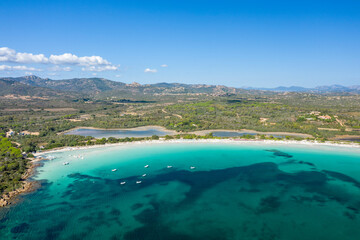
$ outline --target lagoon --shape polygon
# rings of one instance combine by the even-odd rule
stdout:
[[[130,137],[128,138],[135,137],[150,137],[154,135],[161,136],[169,135],[173,135],[174,131],[167,130],[164,128],[153,126],[155,127],[141,127],[130,129],[107,129],[85,128],[87,127],[73,129],[64,133],[66,135],[71,135],[90,136],[96,138],[108,138],[110,137],[121,138]]]
[[[150,137],[154,135],[160,136],[180,134],[175,131],[166,129],[166,128],[158,126],[143,126],[145,127],[140,127],[128,129],[102,129],[87,127],[81,127],[70,130],[62,133],[66,135],[71,135],[90,136],[96,138],[106,138],[113,137],[117,138],[134,137]],[[246,135],[256,135],[263,134],[268,136],[272,136],[276,138],[284,138],[287,136],[304,138],[309,136],[305,134],[295,133],[290,133],[272,132],[268,133],[264,132],[259,132],[251,130],[242,130],[238,131],[230,130],[205,130],[201,131],[190,132],[190,134],[203,135],[207,134],[212,133],[214,137],[222,137],[226,138],[233,137],[240,137]]]
[[[231,143],[190,141],[181,143],[137,143],[50,153],[56,159],[44,162],[33,179],[41,182],[41,188],[31,193],[21,196],[20,202],[13,206],[0,210],[0,236],[4,239],[165,239],[324,239],[358,239],[360,235],[360,163],[360,148],[355,148],[323,145],[267,144],[261,142]],[[70,165],[62,165],[66,160]]]

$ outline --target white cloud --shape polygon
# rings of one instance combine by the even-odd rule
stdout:
[[[143,71],[146,73],[156,73],[157,71],[157,69],[153,69],[147,68]]]
[[[22,66],[24,65],[17,66],[1,65],[0,66],[0,71],[10,70],[10,71],[14,70],[15,71],[41,71],[41,69],[39,69],[32,67]]]
[[[1,49],[0,47],[0,62],[7,62],[26,63],[48,63],[48,59],[43,55],[45,54],[39,54],[35,55],[31,53],[18,53],[14,50],[6,47],[2,47]]]
[[[90,66],[82,68],[82,71],[101,72],[104,71],[114,71],[118,70],[118,67],[113,65],[109,65],[107,66]]]
[[[28,63],[41,63],[45,64],[48,63],[56,65],[69,65],[92,66],[112,66],[112,64],[107,60],[99,56],[86,56],[80,57],[71,53],[66,53],[59,55],[55,55],[53,54],[47,57],[43,54],[21,53],[17,52],[14,50],[7,47],[2,47],[0,50],[0,62],[5,62]]]
[[[54,72],[60,71],[64,71],[68,72],[73,70],[72,69],[71,67],[61,67],[56,65],[56,66],[49,68],[50,71],[56,71]]]
[[[31,72],[25,72],[25,75],[33,75],[33,73]]]
[[[166,64],[163,64],[160,66],[164,68],[167,67],[169,66]]]
[[[10,58],[10,56],[14,56],[16,54],[15,50],[10,49],[6,47],[2,47],[1,49],[0,47],[0,61],[8,61],[8,58]]]
[[[69,53],[64,53],[66,54],[58,55],[51,55],[49,58],[49,62],[53,64],[68,64],[86,66],[109,65],[111,65],[111,63],[105,59],[99,56],[89,56],[79,57],[73,54]]]
[[[10,67],[14,70],[18,70],[25,71],[25,70],[30,71],[40,71],[42,70],[33,67],[21,66],[8,66]]]
[[[122,77],[122,75],[120,74],[117,75],[114,76],[118,78]]]

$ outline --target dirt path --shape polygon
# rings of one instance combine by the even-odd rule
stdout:
[[[335,117],[336,120],[342,127],[345,126],[343,122],[342,121],[337,118],[339,117]]]
[[[168,113],[165,109],[162,109],[162,113],[163,112],[167,114],[170,114],[181,119],[183,118],[181,115]]]

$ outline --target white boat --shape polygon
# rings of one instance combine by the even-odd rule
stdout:
[[[124,181],[119,184],[122,185],[126,184],[126,182]]]
[[[136,181],[136,184],[139,184],[143,181]]]
[[[197,167],[191,166],[190,169],[192,170],[196,168]]]
[[[69,162],[63,162],[63,165],[69,165]]]
[[[146,177],[147,174],[143,174],[142,177]]]
[[[117,169],[113,169],[110,171],[115,172],[117,171]]]
[[[168,169],[174,167],[169,165],[167,167]]]
[[[148,168],[149,166],[150,165],[145,165],[144,168]]]

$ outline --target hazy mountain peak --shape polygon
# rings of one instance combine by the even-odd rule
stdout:
[[[51,89],[60,91],[87,94],[95,94],[104,93],[104,95],[113,94],[122,94],[126,93],[135,94],[154,94],[197,93],[202,93],[218,95],[236,94],[244,89],[249,90],[261,90],[279,92],[300,92],[323,93],[347,93],[356,94],[360,93],[360,86],[358,85],[347,87],[337,84],[326,86],[320,86],[313,88],[308,88],[297,86],[291,86],[289,87],[281,86],[274,88],[239,88],[229,87],[222,85],[188,84],[176,83],[168,83],[164,82],[152,84],[146,84],[142,85],[136,82],[129,84],[110,80],[103,78],[78,78],[59,80],[52,80],[48,78],[44,79],[34,75],[14,78],[0,78],[0,80],[9,80],[21,83],[26,85]]]
[[[134,82],[130,84],[126,84],[126,86],[133,87],[138,87],[142,86],[140,83]]]

